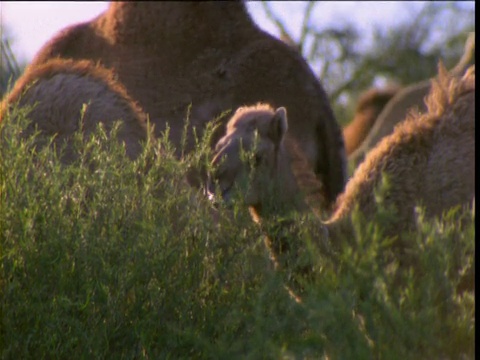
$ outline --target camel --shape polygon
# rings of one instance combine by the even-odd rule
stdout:
[[[333,245],[353,237],[352,213],[357,208],[367,221],[372,221],[377,210],[376,191],[386,176],[390,183],[383,201],[383,207],[396,209],[395,216],[384,230],[384,236],[395,236],[403,232],[414,229],[416,223],[415,206],[424,206],[426,218],[438,217],[445,211],[457,205],[471,206],[475,196],[475,78],[474,67],[469,68],[464,77],[460,78],[449,75],[440,63],[438,77],[432,81],[432,90],[425,100],[428,110],[425,114],[411,113],[392,134],[380,141],[358,168],[337,200],[332,216],[318,224],[327,240]],[[316,203],[311,199],[318,196],[321,184],[313,182],[307,168],[297,167],[298,161],[291,161],[302,156],[301,149],[290,144],[286,111],[284,107],[274,108],[267,104],[258,104],[252,107],[240,108],[229,121],[225,136],[219,140],[212,163],[213,169],[209,182],[209,197],[215,202],[219,193],[223,199],[231,199],[237,186],[243,184],[243,196],[255,222],[262,224],[266,218],[283,217],[290,212],[306,212]],[[273,236],[269,236],[268,242],[274,261],[287,246]],[[244,165],[240,160],[242,151],[253,154],[251,160]]]
[[[397,124],[407,117],[408,111],[427,112],[427,107],[424,100],[431,90],[431,79],[410,85],[400,90],[386,105],[377,118],[373,126],[361,144],[354,149],[350,147],[350,152],[348,152],[349,158],[357,166],[363,161],[367,152],[375,147],[376,144],[384,137],[392,133]],[[458,62],[450,72],[454,76],[459,76],[463,75],[472,59],[475,49],[475,37],[474,33],[470,33],[466,41],[464,53]],[[345,142],[348,148],[349,141],[344,129]]]
[[[358,100],[355,111],[354,117],[350,123],[343,127],[343,134],[347,156],[350,156],[360,145],[367,136],[379,115],[383,109],[398,92],[400,87],[392,85],[381,89],[373,88],[361,94]]]
[[[308,188],[313,208],[326,209],[327,205],[324,186],[313,173],[309,167],[304,154],[287,130],[288,126],[285,107],[281,107],[275,110],[268,104],[259,103],[253,106],[239,107],[227,124],[226,134],[216,144],[212,165],[213,172],[209,174],[207,193],[211,200],[215,201],[216,191],[220,192],[223,201],[230,203],[233,199],[234,190],[237,184],[248,178],[251,184],[244,195],[244,201],[246,205],[254,209],[259,219],[261,213],[269,199],[275,199],[275,204],[287,204],[303,211],[307,209],[302,197],[298,197],[301,187]],[[254,151],[254,159],[250,159],[245,167],[244,151]],[[276,208],[274,212],[279,213],[284,209]],[[257,147],[255,141],[259,140]]]
[[[62,157],[64,163],[71,163],[76,157],[69,143],[74,133],[81,129],[85,136],[94,131],[98,123],[103,123],[107,132],[111,130],[115,121],[122,121],[122,126],[118,134],[119,140],[124,141],[127,156],[132,159],[136,158],[142,150],[142,142],[146,141],[147,136],[146,117],[142,110],[130,97],[120,83],[116,82],[112,72],[87,60],[78,61],[61,59],[52,59],[40,65],[29,67],[17,82],[12,90],[0,104],[0,123],[14,103],[18,106],[35,105],[29,115],[30,123],[24,131],[23,136],[32,135],[35,130],[40,130],[42,134],[40,141],[48,136],[56,135],[55,144],[60,145],[66,141],[67,146]],[[86,105],[83,113],[81,109]]]
[[[398,210],[396,218],[398,227],[391,233],[398,233],[398,230],[414,224],[414,214],[412,210],[416,204],[424,205],[427,216],[437,216],[454,205],[471,203],[475,195],[475,80],[474,66],[469,69],[463,78],[449,75],[444,67],[440,64],[438,77],[432,80],[432,87],[425,100],[427,113],[411,113],[397,126],[392,134],[382,139],[368,155],[349,182],[344,192],[337,200],[336,210],[330,222],[345,218],[353,209],[358,204],[363,214],[369,217],[375,212],[375,202],[374,189],[380,184],[383,174],[387,175],[391,183],[389,192],[391,196],[386,200]]]
[[[246,104],[262,101],[276,106],[282,104],[288,108],[291,134],[305,153],[311,167],[324,183],[329,202],[333,203],[337,195],[343,191],[347,179],[346,158],[341,129],[336,120],[323,87],[301,55],[287,45],[260,29],[251,18],[243,1],[229,2],[112,2],[107,10],[92,20],[65,28],[44,45],[31,63],[35,67],[55,57],[93,60],[112,70],[131,96],[149,116],[158,137],[169,125],[169,136],[180,157],[182,153],[181,142],[187,108],[191,105],[189,120],[190,127],[184,151],[185,155],[194,149],[193,126],[201,136],[206,123],[227,111]],[[226,118],[212,137],[212,148],[225,129]]]

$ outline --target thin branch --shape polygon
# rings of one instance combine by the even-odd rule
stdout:
[[[313,9],[317,2],[313,1],[311,1],[307,3],[307,4],[303,18],[303,19],[301,27],[301,32],[300,36],[299,43],[300,50],[303,50],[304,44],[307,36],[309,32],[309,23],[311,16],[313,12]]]
[[[2,53],[5,57],[6,63],[7,61],[8,70],[12,72],[15,78],[19,76],[21,72],[20,68],[17,62],[10,45],[8,39],[2,39],[1,43],[2,45]]]
[[[284,24],[277,15],[274,14],[269,5],[266,1],[261,1],[262,5],[266,15],[268,19],[274,23],[277,27],[282,35],[284,34],[284,36],[289,38],[292,39]]]
[[[472,59],[475,53],[475,34],[474,32],[470,32],[466,42],[465,47],[464,53],[458,62],[455,66],[450,72],[454,75],[462,75],[468,65]]]

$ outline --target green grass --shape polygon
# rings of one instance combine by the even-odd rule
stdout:
[[[309,216],[298,216],[295,224],[300,230],[292,240],[302,243],[316,270],[309,281],[304,283],[303,304],[294,303],[284,288],[284,274],[272,271],[261,233],[241,203],[232,210],[218,209],[218,225],[212,220],[210,207],[200,194],[179,182],[189,168],[208,156],[204,142],[195,155],[181,162],[175,160],[171,145],[164,139],[147,145],[143,154],[134,162],[125,157],[121,147],[101,130],[82,147],[79,136],[73,142],[80,156],[72,165],[60,166],[56,152],[46,148],[32,152],[32,139],[22,140],[19,135],[26,122],[24,114],[16,113],[17,122],[6,120],[0,125],[0,241],[1,248],[0,287],[1,318],[0,345],[2,359],[98,359],[178,359],[182,358],[223,359],[379,359],[474,358],[474,295],[472,291],[458,294],[456,290],[463,274],[474,272],[474,211],[452,212],[441,221],[420,221],[417,233],[407,238],[416,258],[416,269],[400,271],[388,240],[378,235],[382,220],[380,213],[378,223],[364,224],[358,213],[353,217],[358,226],[358,236],[341,248],[335,260],[323,253],[315,243],[311,229],[317,226]]]

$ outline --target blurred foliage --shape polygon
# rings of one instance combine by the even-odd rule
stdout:
[[[8,90],[10,85],[13,85],[18,77],[19,77],[25,68],[25,64],[19,64],[11,48],[12,39],[8,31],[3,27],[5,26],[0,26],[0,100]]]
[[[475,14],[461,2],[426,2],[419,6],[413,6],[409,1],[401,4],[408,15],[406,20],[395,25],[375,24],[369,28],[371,32],[361,31],[358,23],[345,16],[345,20],[333,26],[322,25],[314,15],[327,5],[319,1],[306,2],[299,38],[296,40],[286,25],[288,20],[283,19],[272,10],[271,2],[263,1],[263,8],[267,16],[279,30],[281,39],[299,49],[302,54],[309,62],[315,73],[322,81],[331,100],[339,122],[344,123],[351,118],[355,105],[355,99],[364,91],[381,83],[394,83],[406,85],[430,78],[436,74],[438,61],[442,60],[449,69],[453,68],[463,54],[468,32],[475,32]],[[371,38],[369,43],[363,40]]]

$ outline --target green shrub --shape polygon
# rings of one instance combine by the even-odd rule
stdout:
[[[234,209],[218,209],[217,222],[212,219],[210,206],[199,192],[179,181],[191,167],[209,156],[205,140],[199,144],[199,152],[181,161],[176,160],[166,138],[148,143],[138,160],[129,161],[120,144],[110,139],[101,128],[83,145],[79,135],[71,142],[81,157],[69,166],[61,166],[56,151],[31,147],[34,139],[22,139],[20,135],[27,121],[19,109],[13,109],[15,122],[7,118],[0,125],[0,238],[1,252],[0,285],[1,320],[0,341],[2,359],[55,358],[137,358],[160,359],[166,358],[337,359],[401,359],[474,357],[474,295],[472,291],[457,293],[458,285],[465,276],[474,272],[474,211],[452,211],[442,220],[431,222],[420,219],[417,233],[407,237],[411,251],[415,253],[415,266],[401,267],[389,244],[380,234],[382,213],[377,222],[365,224],[357,213],[354,217],[358,230],[354,243],[346,242],[334,259],[316,246],[310,228],[317,226],[309,216],[298,216],[295,221],[300,230],[292,240],[304,244],[308,256],[313,259],[315,272],[304,285],[303,304],[294,302],[284,288],[281,274],[271,270],[262,234],[240,202]]]

